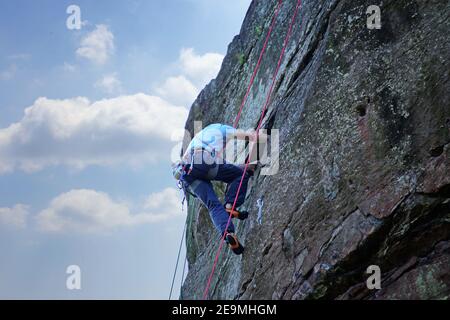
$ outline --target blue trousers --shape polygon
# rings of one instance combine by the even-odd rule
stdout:
[[[214,191],[211,181],[220,181],[228,184],[228,190],[225,196],[225,204],[229,203],[233,205],[243,173],[243,169],[233,164],[210,164],[202,163],[200,164],[194,164],[192,170],[189,175],[183,175],[182,180],[189,186],[191,190],[202,202],[207,208],[211,218],[216,228],[222,235],[226,232],[234,233],[235,227],[231,221],[227,229],[226,227],[229,218],[229,214],[225,209],[224,205],[220,201]],[[250,172],[246,172],[242,184],[236,204],[236,208],[244,203],[248,182],[251,176]]]

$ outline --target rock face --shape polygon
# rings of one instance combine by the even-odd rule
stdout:
[[[411,0],[370,1],[358,0],[325,0],[321,1],[303,1],[276,83],[273,98],[264,121],[264,128],[279,129],[280,139],[279,173],[265,176],[258,170],[250,183],[244,208],[252,213],[248,220],[236,223],[238,236],[246,248],[244,255],[236,256],[227,248],[223,249],[209,292],[210,299],[448,299],[450,295],[450,165],[449,15],[450,9],[446,0],[415,1]],[[186,128],[193,135],[194,121],[203,121],[204,126],[217,122],[233,124],[265,38],[277,1],[255,1],[251,3],[240,33],[231,43],[219,74],[201,93],[191,108]],[[206,209],[196,200],[190,198],[187,237],[189,271],[181,292],[181,299],[201,299],[219,243],[219,237],[213,227]],[[286,0],[283,4],[259,72],[239,124],[242,129],[255,129],[296,1]],[[381,29],[368,30],[366,10],[373,3],[381,7]],[[381,271],[381,290],[369,290],[365,282],[370,275],[366,271],[370,265],[378,265]],[[256,200],[264,194],[263,225],[256,223]],[[223,194],[224,187],[217,184],[217,193]]]

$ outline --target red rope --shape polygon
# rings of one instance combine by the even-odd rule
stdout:
[[[262,124],[267,108],[270,103],[271,97],[284,54],[292,31],[293,24],[297,15],[298,11],[302,4],[301,0],[298,0],[295,10],[294,14],[290,23],[288,31],[285,38],[283,46],[272,81],[263,109],[261,115],[256,131],[256,136],[258,136],[260,128]],[[212,270],[209,276],[205,290],[204,289],[203,299],[207,298],[212,279],[223,245],[226,234],[226,231],[222,237],[219,246],[213,265]],[[248,166],[249,165],[250,157],[248,157],[244,169],[237,192],[232,208],[234,212],[236,204]],[[229,225],[231,221],[232,215],[230,214],[225,230],[227,230]],[[250,155],[252,150],[250,148]]]
[[[282,0],[279,0],[278,4],[269,29],[262,49],[259,56],[256,66],[253,73],[249,84],[245,95],[240,106],[237,116],[234,123],[234,127],[236,128],[238,123],[241,116],[241,114],[250,92],[255,78],[258,71],[264,54],[271,34],[277,18],[282,2]]]

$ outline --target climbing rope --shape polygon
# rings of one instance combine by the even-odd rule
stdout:
[[[253,72],[248,86],[246,92],[239,109],[237,116],[235,120],[234,127],[236,128],[240,118],[242,111],[247,100],[254,82],[256,76],[258,72],[266,49],[273,29],[282,4],[282,0],[278,0],[278,4],[274,14],[269,28],[262,48],[256,65]],[[169,300],[171,298],[175,279],[177,272],[179,261],[180,254],[182,246],[182,242],[186,231],[186,223],[185,225],[183,235],[180,245],[176,264],[169,296]],[[181,287],[183,283],[184,274],[186,265],[187,257],[185,257],[181,282]]]
[[[256,136],[258,136],[267,108],[271,101],[271,97],[277,77],[281,64],[292,30],[293,25],[299,9],[302,3],[301,0],[298,0],[296,5],[295,10],[286,35],[277,65],[275,72],[274,71],[272,82],[263,107],[258,125],[256,131]],[[224,233],[221,240],[214,260],[212,269],[210,274],[204,291],[203,298],[204,300],[207,299],[209,290],[214,273],[223,245],[226,233]],[[236,203],[240,192],[245,175],[249,165],[250,157],[248,157],[246,162],[240,182],[238,188],[237,192],[232,208],[231,213],[235,210]],[[231,221],[232,215],[230,214],[225,230],[227,230],[229,225]],[[252,154],[251,149],[254,146],[251,146],[249,155]],[[236,122],[235,120],[235,126],[239,119],[238,117]],[[237,115],[240,116],[240,113]]]
[[[171,287],[169,295],[169,300],[170,300],[172,295],[175,279],[177,272],[179,261],[181,251],[183,242],[187,227],[187,218],[186,220],[181,239],[179,248],[178,253],[176,264],[173,276],[172,281]],[[182,278],[184,275],[184,269],[183,271],[183,275]]]
[[[278,15],[280,9],[282,4],[282,0],[279,0],[278,3],[276,10],[273,17],[264,43],[254,70],[244,97],[241,104],[237,115],[234,123],[234,127],[236,128],[240,118],[243,109],[249,95],[255,78],[261,64],[263,56],[265,52],[267,45]]]

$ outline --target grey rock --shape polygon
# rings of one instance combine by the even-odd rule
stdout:
[[[448,1],[389,0],[380,2],[382,17],[382,30],[369,30],[366,26],[366,9],[373,1],[355,0],[326,0],[322,1],[304,1],[276,82],[273,97],[262,127],[280,130],[279,173],[265,177],[257,171],[251,181],[244,207],[254,215],[246,221],[237,221],[237,234],[247,249],[243,256],[235,256],[226,247],[221,254],[208,297],[214,299],[348,299],[424,298],[444,299],[449,297],[449,249],[444,245],[450,239],[450,141],[449,38],[450,22]],[[252,1],[240,32],[231,43],[217,78],[207,85],[191,107],[186,128],[192,135],[194,121],[203,121],[204,126],[217,122],[232,124],[244,95],[274,11],[276,1]],[[201,299],[220,242],[206,211],[197,200],[189,199],[189,210],[187,239],[189,271],[181,292],[181,299]],[[240,129],[256,128],[261,110],[296,1],[285,1],[239,124]],[[382,272],[382,290],[368,290],[365,284],[368,265],[378,265]],[[256,200],[264,194],[264,224],[255,223],[257,211]],[[225,188],[218,184],[215,188],[221,196]]]

